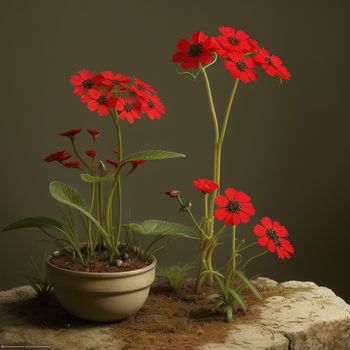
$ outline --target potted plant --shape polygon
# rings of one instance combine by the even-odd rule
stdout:
[[[138,244],[139,240],[132,240],[135,235],[131,228],[122,224],[122,181],[146,161],[183,157],[183,154],[161,150],[148,150],[126,155],[123,148],[121,124],[126,121],[132,124],[144,114],[151,120],[159,119],[164,113],[165,109],[155,89],[150,85],[137,78],[133,78],[107,71],[97,74],[87,70],[81,70],[70,79],[74,87],[73,92],[90,111],[95,112],[102,117],[109,116],[116,131],[116,147],[114,156],[105,160],[98,155],[97,141],[101,134],[98,130],[86,129],[92,144],[91,148],[82,153],[77,145],[77,139],[81,134],[82,129],[74,129],[62,132],[58,135],[68,140],[72,149],[72,154],[64,150],[53,153],[44,158],[46,162],[59,164],[69,169],[74,169],[80,172],[80,177],[90,190],[89,202],[73,187],[58,181],[51,182],[49,188],[51,196],[66,207],[62,221],[40,216],[30,217],[15,222],[5,227],[4,231],[33,227],[37,228],[60,244],[60,248],[47,258],[47,268],[48,278],[60,303],[72,314],[81,318],[94,321],[113,321],[123,319],[137,312],[145,302],[151,285],[155,277],[156,260],[154,253],[159,247],[158,242],[166,236],[181,236],[190,237],[193,233],[192,228],[157,220],[149,222],[148,230],[143,230],[141,234],[155,236],[146,248]],[[79,238],[79,231],[85,232],[84,239]],[[80,226],[76,225],[75,218],[80,219]],[[117,204],[116,209],[114,201],[115,196]]]
[[[239,82],[246,84],[257,80],[256,68],[260,67],[270,76],[279,78],[280,82],[290,79],[290,74],[279,57],[270,54],[266,49],[262,47],[243,30],[236,30],[231,27],[219,27],[219,36],[213,37],[207,36],[202,31],[193,33],[190,40],[181,39],[176,46],[177,50],[172,59],[177,66],[177,73],[189,75],[195,80],[200,74],[203,79],[208,99],[214,134],[213,141],[213,169],[211,178],[200,178],[193,181],[194,187],[202,194],[203,214],[198,220],[192,212],[192,202],[183,201],[180,191],[176,189],[164,192],[179,203],[181,212],[187,213],[199,240],[198,274],[196,288],[199,293],[203,284],[212,285],[215,281],[218,291],[208,296],[208,302],[216,301],[216,307],[221,309],[225,312],[226,320],[230,321],[235,310],[239,308],[245,311],[247,307],[242,295],[244,289],[249,288],[258,298],[262,298],[259,292],[245,275],[245,269],[251,262],[269,252],[276,253],[280,259],[290,259],[295,250],[287,239],[288,233],[286,227],[268,217],[264,217],[255,226],[253,231],[258,240],[248,244],[249,234],[243,234],[238,242],[237,228],[248,222],[256,212],[249,195],[233,187],[221,188],[221,162],[223,145],[232,107],[237,91]],[[208,72],[210,67],[216,63],[218,56],[224,60],[224,66],[233,79],[233,84],[225,112],[221,119],[216,110]],[[217,271],[213,265],[213,254],[223,236],[228,230],[231,235],[230,257],[222,272]],[[267,250],[252,256],[246,255],[247,251],[258,244]]]

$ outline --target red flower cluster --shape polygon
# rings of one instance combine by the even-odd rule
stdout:
[[[287,228],[283,226],[277,221],[273,221],[268,217],[263,217],[260,222],[262,223],[256,225],[253,230],[255,234],[258,238],[258,243],[262,246],[267,248],[269,252],[273,253],[276,251],[279,258],[282,259],[290,259],[293,252],[294,254],[294,248],[286,238],[288,234]]]
[[[140,119],[142,114],[146,114],[150,120],[159,119],[165,112],[165,108],[157,95],[157,91],[150,85],[138,78],[131,78],[118,73],[116,74],[111,71],[106,71],[96,75],[87,70],[80,70],[77,74],[73,75],[70,81],[74,86],[73,93],[81,97],[81,102],[87,105],[88,109],[91,111],[97,112],[99,116],[104,116],[114,110],[117,112],[121,120],[126,120],[132,125],[136,119]]]
[[[213,60],[213,51],[225,60],[224,66],[231,74],[234,79],[238,79],[245,83],[252,81],[257,80],[257,74],[253,69],[260,65],[269,76],[277,76],[281,79],[286,80],[290,80],[290,72],[283,66],[280,58],[274,55],[270,55],[268,51],[264,48],[260,48],[257,42],[242,30],[236,30],[231,27],[219,27],[220,34],[216,37],[208,37],[202,32],[197,32],[192,35],[191,40],[181,39],[176,46],[179,51],[174,54],[172,58],[174,63],[180,63],[181,68],[186,70],[190,68],[198,69],[200,64],[204,66],[210,64]]]

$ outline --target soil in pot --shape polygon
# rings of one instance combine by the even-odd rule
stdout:
[[[15,305],[11,305],[11,312],[16,312],[22,317],[28,318],[28,322],[40,328],[44,332],[48,329],[62,329],[62,336],[71,329],[75,332],[80,329],[103,327],[105,332],[114,339],[122,339],[126,343],[123,350],[142,350],[146,349],[159,350],[191,350],[202,344],[224,342],[229,331],[239,323],[248,323],[259,318],[259,312],[257,307],[260,303],[250,292],[246,291],[245,298],[250,309],[247,314],[240,312],[235,315],[232,324],[224,323],[222,313],[211,311],[213,305],[208,305],[204,303],[206,296],[215,290],[206,289],[200,295],[194,294],[194,280],[188,280],[181,290],[181,294],[177,295],[173,293],[164,279],[158,279],[153,286],[149,297],[142,309],[136,314],[120,322],[102,325],[98,323],[85,322],[68,314],[56,301],[52,294],[45,298],[33,298],[22,301]],[[274,288],[268,288],[260,291],[265,298],[280,295],[285,296],[295,291],[291,288],[280,287]]]
[[[107,251],[101,247],[97,247],[95,251],[95,258],[86,266],[81,263],[76,259],[74,257],[70,248],[65,248],[60,251],[60,253],[50,259],[50,262],[57,267],[72,271],[91,272],[122,272],[135,270],[143,268],[149,265],[152,261],[145,261],[140,258],[134,247],[122,244],[118,247],[120,254],[120,259],[117,259],[111,264],[108,259]]]

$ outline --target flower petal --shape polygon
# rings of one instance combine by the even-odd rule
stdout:
[[[222,207],[226,207],[229,202],[229,201],[224,195],[220,195],[215,198],[215,205]]]
[[[272,227],[272,220],[268,217],[263,217],[261,220],[262,225],[267,229],[273,228]]]
[[[224,220],[229,213],[226,208],[219,208],[214,211],[214,217],[218,220]]]
[[[226,188],[224,192],[226,196],[229,200],[234,199],[235,196],[237,192],[234,188]]]

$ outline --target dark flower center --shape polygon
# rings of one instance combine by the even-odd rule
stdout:
[[[94,86],[94,82],[90,79],[86,79],[88,80],[84,80],[82,83],[82,86],[86,89],[90,89]]]
[[[266,233],[269,239],[273,240],[274,243],[278,248],[281,244],[279,238],[279,237],[276,231],[270,228],[266,230]]]
[[[237,62],[236,63],[236,68],[242,72],[244,72],[247,68],[246,64],[244,62],[240,61],[239,61]]]
[[[98,104],[103,105],[107,103],[107,99],[106,96],[102,95],[97,99]]]
[[[265,57],[265,62],[270,65],[274,65],[273,64],[270,58],[268,56],[266,59]]]
[[[120,83],[116,80],[112,80],[112,82],[115,86],[119,86]]]
[[[132,108],[132,105],[128,103],[126,103],[124,107],[125,111],[130,112],[131,112]]]
[[[150,100],[148,100],[147,104],[149,107],[149,108],[153,109],[154,107],[154,103]]]
[[[232,199],[227,205],[227,207],[226,207],[229,212],[235,213],[239,211],[241,207],[239,203],[238,203],[234,200]]]
[[[188,52],[189,56],[194,57],[198,56],[203,52],[203,48],[202,44],[198,44],[200,43],[196,44],[192,44],[189,48]]]
[[[235,46],[239,45],[240,41],[236,38],[231,36],[232,37],[228,37],[228,40],[230,44]]]

